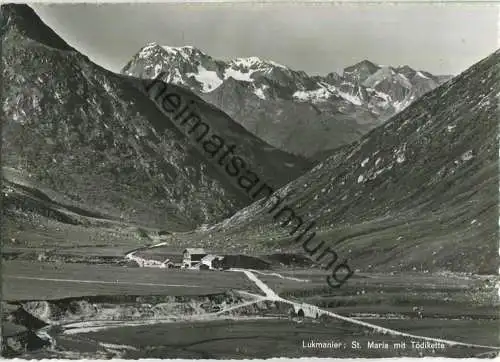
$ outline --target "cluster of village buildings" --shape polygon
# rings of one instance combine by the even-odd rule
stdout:
[[[176,268],[202,270],[220,270],[224,269],[224,256],[210,254],[201,248],[188,248],[183,251],[182,260],[179,264],[169,259],[162,261],[147,259],[132,255],[128,257],[137,263],[141,267]]]
[[[183,258],[181,268],[198,269],[219,270],[223,269],[223,261],[225,257],[207,253],[204,249],[200,248],[188,248],[183,251]]]
[[[267,269],[271,266],[268,263],[251,256],[235,255],[228,255],[222,256],[206,252],[203,248],[186,248],[182,254],[182,262],[175,262],[170,259],[162,261],[147,259],[145,259],[133,254],[128,255],[127,258],[133,261],[141,267],[175,268],[201,270],[224,270],[237,267],[242,268]]]

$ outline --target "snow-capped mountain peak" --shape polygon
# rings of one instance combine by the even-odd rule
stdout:
[[[285,69],[289,69],[286,66],[275,62],[271,60],[264,60],[258,57],[254,56],[250,57],[244,58],[237,58],[228,62],[230,64],[236,66],[244,67],[249,68],[260,68],[273,67],[277,67]]]
[[[185,46],[178,47],[166,46],[160,46],[164,49],[168,51],[177,52],[185,50],[190,51],[198,51],[200,50],[192,46],[187,45]]]
[[[344,68],[343,73],[343,77],[352,81],[362,82],[371,75],[378,71],[382,67],[367,60],[363,60],[351,66]]]
[[[429,75],[426,75],[425,72],[419,71],[417,71],[416,74],[416,76],[418,76],[425,79],[430,79]]]
[[[194,56],[205,55],[201,50],[192,46],[172,47],[174,46],[162,46],[155,42],[149,43],[140,50],[137,55],[141,58],[146,58],[150,56],[155,52],[160,52],[164,55],[177,56],[179,55],[187,59]]]
[[[138,52],[137,57],[142,58],[146,58],[148,57],[156,51],[159,51],[163,48],[156,43],[149,43],[145,46]]]
[[[199,49],[195,47],[191,46],[174,47],[170,46],[161,46],[162,49],[168,54],[172,56],[179,56],[187,60],[191,60],[196,58],[205,57],[212,58]]]
[[[190,89],[206,100],[223,110],[268,142],[287,151],[302,154],[303,144],[296,147],[284,147],[283,142],[287,142],[291,138],[280,130],[290,117],[301,117],[312,123],[317,119],[329,129],[329,119],[352,119],[354,127],[346,122],[347,132],[353,137],[342,138],[342,143],[346,140],[351,141],[371,127],[377,125],[403,109],[425,93],[433,89],[447,79],[435,77],[429,73],[415,70],[408,66],[395,67],[378,65],[368,60],[364,60],[344,69],[342,75],[333,72],[323,76],[314,76],[256,56],[236,58],[228,61],[216,59],[192,46],[177,47],[161,46],[155,43],[149,43],[121,70],[124,74],[145,78],[155,78],[161,71],[165,73],[164,81],[181,85]],[[278,135],[269,134],[270,124],[275,125],[278,130]],[[326,140],[328,147],[334,148],[342,145],[335,142]],[[358,131],[355,124],[362,124],[363,131]],[[258,126],[262,121],[266,125]]]
[[[271,78],[275,68],[286,73],[292,72],[288,67],[270,60],[264,60],[255,56],[243,58],[242,57],[227,61],[217,60],[206,54],[198,48],[191,46],[176,47],[162,45],[152,42],[142,48],[124,68],[122,72],[128,75],[137,75],[144,78],[154,78],[162,71],[166,73],[166,82],[185,85],[200,93],[210,92],[218,88],[222,83],[230,78],[245,82],[255,82],[256,78],[263,77]],[[264,91],[267,87],[256,83],[254,93],[261,98],[265,98]]]
[[[256,64],[259,64],[264,62],[258,57],[252,56],[254,57],[242,58],[237,58],[229,62],[230,63],[232,63],[238,66],[251,67]]]

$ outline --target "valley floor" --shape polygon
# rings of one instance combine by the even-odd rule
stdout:
[[[91,264],[62,262],[36,262],[13,258],[3,262],[3,315],[4,331],[11,331],[13,325],[19,327],[8,335],[4,334],[4,356],[28,358],[112,358],[255,358],[316,356],[329,357],[447,356],[454,357],[489,356],[500,349],[498,341],[498,305],[494,301],[494,278],[447,274],[433,275],[417,274],[358,274],[340,289],[332,290],[326,285],[324,271],[313,269],[283,268],[271,271],[257,270],[202,271],[131,267],[117,262]],[[311,341],[329,343],[323,346],[309,347]],[[415,347],[427,341],[427,346]]]
[[[4,242],[2,247],[2,353],[4,357],[41,358],[254,358],[318,356],[331,357],[445,356],[450,357],[490,356],[500,350],[498,323],[500,307],[495,287],[499,277],[467,274],[412,272],[370,273],[356,272],[342,288],[332,289],[326,284],[326,271],[312,267],[286,266],[275,260],[270,270],[232,269],[225,271],[170,269],[138,266],[130,256],[151,260],[179,259],[182,248],[165,243],[158,230],[154,231],[118,221],[71,214],[75,223],[63,223],[41,213],[36,202],[33,211],[10,210],[5,222]],[[417,348],[416,342],[428,344]]]

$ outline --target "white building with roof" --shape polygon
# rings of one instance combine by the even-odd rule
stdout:
[[[196,264],[200,263],[203,258],[203,257],[207,256],[207,252],[202,248],[188,248],[183,251],[183,256],[182,267],[185,268],[189,268],[195,265]]]
[[[201,265],[205,265],[209,269],[219,269],[220,267],[218,263],[217,262],[222,260],[224,258],[221,256],[209,254],[207,255],[201,259],[200,264],[200,268],[201,266]]]

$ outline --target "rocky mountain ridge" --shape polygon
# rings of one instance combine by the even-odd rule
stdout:
[[[302,71],[296,71],[275,62],[253,57],[223,61],[215,59],[195,47],[169,47],[151,43],[142,48],[123,68],[122,73],[143,78],[154,78],[161,72],[165,72],[165,81],[187,87],[228,114],[250,131],[276,147],[298,154],[311,156],[318,152],[333,149],[356,140],[371,129],[406,107],[421,96],[451,78],[435,76],[427,72],[414,70],[408,66],[394,67],[380,66],[365,60],[344,69],[342,75],[332,72],[325,76],[311,76]]]

